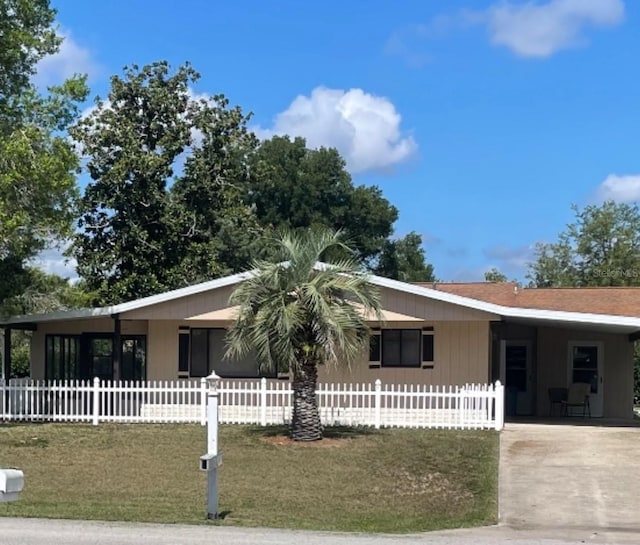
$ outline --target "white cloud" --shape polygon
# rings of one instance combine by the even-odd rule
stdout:
[[[584,30],[589,27],[610,27],[619,24],[623,20],[625,7],[622,0],[552,0],[544,3],[531,1],[521,4],[506,2],[495,4],[483,11],[468,11],[463,14],[469,22],[486,25],[493,44],[510,48],[517,56],[547,58],[560,50],[582,46],[586,41]]]
[[[431,58],[422,50],[421,41],[445,36],[456,31],[464,31],[477,26],[485,27],[492,44],[507,48],[520,57],[531,58],[546,58],[562,50],[584,46],[587,42],[587,30],[591,28],[604,28],[616,26],[624,20],[625,8],[623,0],[557,0],[516,2],[501,0],[482,10],[465,9],[449,14],[438,15],[426,23],[410,25],[395,32],[389,38],[385,46],[385,54],[402,57],[409,66],[421,67]]]
[[[52,249],[43,250],[33,261],[33,265],[47,273],[51,274],[55,274],[73,281],[78,281],[78,275],[76,270],[77,264],[76,260],[72,258],[68,258],[63,255],[63,249]]]
[[[45,57],[38,63],[35,78],[36,83],[46,86],[59,83],[75,74],[85,74],[94,75],[100,71],[100,65],[93,59],[90,51],[76,42],[70,32],[62,30],[58,33],[63,39],[59,50],[56,54]]]
[[[636,201],[640,201],[640,174],[634,175],[621,175],[611,174],[601,183],[596,192],[598,199],[603,201],[608,200],[612,200],[620,203],[624,203]]]
[[[317,87],[312,91],[310,97],[301,95],[294,99],[288,108],[276,116],[272,129],[254,128],[257,135],[262,138],[278,135],[300,136],[305,137],[310,147],[336,147],[346,161],[348,170],[353,173],[372,171],[384,171],[410,158],[417,151],[417,144],[411,136],[403,135],[400,129],[401,117],[393,103],[386,98],[367,93],[361,89],[340,90]]]

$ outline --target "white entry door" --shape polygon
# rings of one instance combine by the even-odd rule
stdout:
[[[534,387],[531,342],[525,341],[506,340],[502,342],[501,359],[501,375],[505,383],[506,404],[507,414],[523,415],[532,415],[534,411]]]
[[[569,342],[568,359],[568,369],[569,373],[568,382],[569,385],[576,382],[587,383],[591,385],[591,391],[589,400],[591,416],[599,417],[603,416],[603,360],[604,356],[602,343],[598,342],[577,342]]]

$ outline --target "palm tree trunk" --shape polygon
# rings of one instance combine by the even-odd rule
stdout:
[[[315,361],[310,361],[306,359],[298,369],[294,371],[293,384],[293,410],[291,430],[291,436],[294,441],[313,441],[322,439],[322,431],[316,394],[317,374],[317,366]]]

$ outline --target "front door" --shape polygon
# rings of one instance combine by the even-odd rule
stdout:
[[[568,364],[569,378],[569,385],[573,383],[587,383],[591,385],[591,392],[589,400],[591,416],[599,417],[603,416],[603,350],[602,343],[596,342],[569,342],[569,360]]]
[[[507,340],[502,342],[502,375],[505,381],[506,409],[508,415],[532,415],[534,411],[534,388],[531,346],[531,341],[515,341]]]

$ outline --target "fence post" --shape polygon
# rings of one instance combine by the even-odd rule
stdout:
[[[267,426],[267,379],[263,376],[260,383],[261,387],[260,394],[260,426]]]
[[[206,378],[202,377],[200,381],[200,394],[201,416],[201,426],[207,426],[207,391],[208,387]]]
[[[375,390],[374,401],[375,405],[374,420],[374,425],[375,429],[380,429],[381,425],[381,380],[376,378],[375,385]]]
[[[100,377],[94,377],[93,382],[93,420],[92,422],[94,426],[97,426],[99,422],[100,396],[99,398],[100,381]]]
[[[4,378],[0,378],[0,383],[1,387],[0,391],[2,395],[1,396],[0,414],[3,420],[6,415],[6,412],[8,412],[8,385]]]
[[[504,387],[498,379],[495,384],[494,392],[495,406],[495,429],[498,431],[502,430],[504,426]]]
[[[459,429],[465,429],[465,412],[464,399],[466,391],[466,386],[462,387],[456,386],[457,400],[458,421]]]

